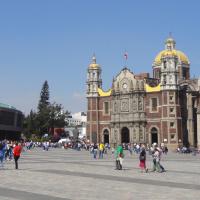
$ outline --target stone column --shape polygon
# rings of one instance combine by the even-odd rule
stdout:
[[[187,122],[188,136],[189,144],[192,146],[194,146],[194,133],[193,114],[192,99],[192,94],[187,94],[187,101],[188,117]]]
[[[140,143],[139,132],[139,124],[137,123],[135,127],[136,131],[136,142],[139,143]]]
[[[200,104],[197,109],[197,147],[200,148]]]
[[[129,133],[130,143],[133,144],[133,125],[130,125],[129,128]]]

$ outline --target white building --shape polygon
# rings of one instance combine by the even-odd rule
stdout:
[[[66,133],[68,131],[71,136],[73,135],[73,131],[76,127],[78,129],[79,133],[79,137],[83,137],[86,136],[86,127],[87,117],[86,113],[82,112],[77,112],[79,113],[75,113],[69,116],[68,117],[66,120],[68,123],[68,127],[65,128]]]

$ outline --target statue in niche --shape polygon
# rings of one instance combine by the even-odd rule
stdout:
[[[137,105],[136,100],[137,99],[133,98],[133,110],[136,110]]]
[[[114,107],[114,111],[116,114],[117,110],[117,102],[115,100]]]
[[[142,101],[140,97],[138,104],[138,110],[143,110],[142,107]]]

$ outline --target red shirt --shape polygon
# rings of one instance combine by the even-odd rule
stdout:
[[[17,145],[16,147],[15,145],[13,152],[14,156],[20,156],[21,152],[21,146]]]

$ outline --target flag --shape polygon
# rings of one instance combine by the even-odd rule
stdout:
[[[125,60],[129,59],[128,58],[128,53],[126,52],[125,51],[124,56]]]

